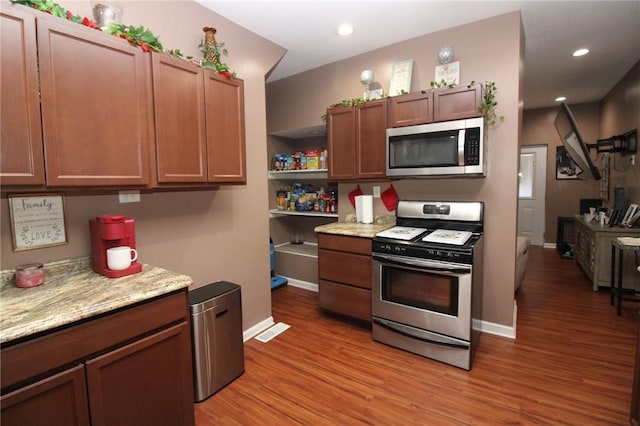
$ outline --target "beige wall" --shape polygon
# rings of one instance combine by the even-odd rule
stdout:
[[[271,83],[267,85],[267,114],[269,131],[279,131],[314,126],[322,123],[320,118],[327,106],[341,100],[362,96],[363,87],[359,80],[360,72],[365,69],[373,70],[377,84],[388,92],[392,63],[407,59],[414,59],[411,91],[430,88],[437,62],[437,53],[442,46],[452,45],[461,64],[461,81],[464,85],[472,81],[495,81],[498,88],[498,113],[505,116],[505,121],[488,130],[489,173],[485,179],[426,179],[393,181],[394,186],[401,199],[484,201],[485,207],[484,319],[489,322],[510,327],[513,323],[517,197],[517,172],[519,153],[519,126],[521,118],[521,63],[523,48],[520,14],[516,12],[412,39]],[[346,197],[356,184],[340,184],[340,218],[353,211]],[[375,206],[377,214],[388,214],[378,199]],[[361,184],[363,191],[371,195],[371,184]],[[381,182],[382,190],[388,187],[388,182]]]
[[[622,134],[634,129],[640,129],[640,61],[638,61],[626,75],[614,87],[600,103],[601,113],[599,138],[605,138]],[[635,165],[631,165],[630,156],[623,157],[619,154],[615,156],[615,163],[612,159],[610,168],[611,172],[610,190],[616,187],[625,187],[626,204],[640,204],[640,150],[635,157]]]
[[[217,27],[217,41],[225,42],[231,56],[223,58],[245,83],[245,100],[248,185],[223,187],[216,190],[198,191],[142,193],[141,203],[119,205],[115,191],[77,195],[67,192],[65,198],[69,245],[15,253],[12,250],[7,201],[4,197],[1,204],[1,268],[8,269],[20,264],[36,261],[44,262],[90,255],[88,220],[98,214],[123,213],[136,219],[137,242],[141,261],[190,275],[196,287],[217,280],[230,280],[242,286],[244,330],[271,316],[267,202],[266,157],[265,76],[284,54],[284,49],[240,27],[193,2],[176,1],[128,2],[124,3],[124,23],[145,26],[158,35],[165,48],[179,49],[186,55],[202,57],[197,47],[203,37],[202,26]],[[58,2],[76,14],[91,16],[89,1]]]
[[[528,110],[524,111],[522,138],[522,145],[547,145],[547,153],[545,228],[544,242],[549,243],[555,243],[557,238],[557,217],[569,217],[579,213],[579,203],[582,198],[599,198],[599,187],[594,180],[556,180],[556,148],[563,145],[554,124],[559,107]],[[597,103],[589,103],[587,104],[569,105],[579,127],[583,138],[591,144],[598,138],[599,108]],[[596,158],[593,152],[591,158]]]
[[[600,181],[586,180],[555,180],[556,147],[562,144],[554,125],[554,121],[559,107],[524,110],[522,145],[548,145],[547,170],[547,183],[545,225],[545,242],[555,243],[557,238],[557,217],[570,216],[579,213],[579,199],[584,198],[600,198]],[[597,139],[602,139],[621,134],[640,127],[640,62],[638,62],[600,102],[574,105],[570,106],[582,134],[587,143],[595,143]],[[614,199],[614,187],[625,187],[625,204],[640,203],[640,164],[631,165],[629,156],[618,154],[610,154],[610,164],[609,199],[604,201],[606,206],[613,207]],[[595,151],[591,150],[591,156],[598,166],[601,158]]]

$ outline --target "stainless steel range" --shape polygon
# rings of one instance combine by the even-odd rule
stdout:
[[[473,319],[481,319],[482,300],[483,224],[484,203],[477,202],[398,201],[396,217],[396,226],[377,234],[373,240],[372,320],[372,332],[374,340],[465,369],[469,370],[479,335],[472,327]]]

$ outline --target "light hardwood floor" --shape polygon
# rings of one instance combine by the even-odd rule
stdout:
[[[316,293],[286,286],[272,292],[274,321],[288,323],[292,327],[266,344],[251,340],[245,343],[245,371],[242,376],[195,408],[196,425],[282,425],[291,424],[322,425],[326,424],[419,425],[628,425],[639,304],[623,303],[623,316],[617,316],[606,291],[592,292],[590,284],[573,261],[561,259],[555,250],[532,247],[523,286],[516,296],[518,307],[517,340],[483,333],[471,371],[466,371],[372,341],[369,327],[318,310]]]

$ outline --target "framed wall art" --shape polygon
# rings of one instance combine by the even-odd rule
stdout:
[[[571,158],[564,147],[565,146],[558,146],[556,153],[556,180],[561,180],[578,179],[578,177],[582,172],[582,170]]]
[[[410,93],[411,86],[412,72],[413,59],[398,62],[393,64],[392,69],[391,81],[390,82],[389,96],[396,96],[405,93]]]
[[[13,246],[13,251],[21,251],[67,244],[67,238],[64,207],[64,194],[30,194],[28,195],[8,195]]]
[[[600,172],[601,176],[600,185],[600,193],[599,195],[602,200],[607,201],[609,200],[609,154],[605,153],[601,155],[600,162]]]

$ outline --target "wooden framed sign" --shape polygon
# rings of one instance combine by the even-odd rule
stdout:
[[[14,251],[20,251],[60,245],[67,243],[66,227],[64,209],[64,194],[31,194],[29,195],[12,195],[8,196],[13,244]]]
[[[413,59],[409,59],[401,62],[394,63],[392,67],[392,72],[389,92],[389,96],[396,96],[405,93],[410,93],[412,74]]]

